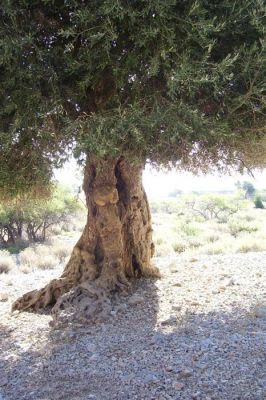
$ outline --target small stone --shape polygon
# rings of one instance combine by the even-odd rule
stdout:
[[[93,354],[89,359],[91,361],[97,361],[99,357],[98,356],[97,354]]]
[[[4,386],[8,384],[8,379],[6,377],[2,377],[0,380],[0,386]]]
[[[182,310],[182,306],[172,306],[172,310],[177,311],[181,311]]]
[[[262,305],[259,305],[261,306],[257,306],[254,310],[254,313],[257,318],[261,318],[266,319],[266,306]]]
[[[174,382],[173,385],[174,389],[178,390],[179,391],[181,390],[186,386],[182,383],[178,382]]]
[[[117,306],[116,306],[114,310],[116,313],[125,311],[127,309],[127,305],[124,303],[121,304]]]
[[[71,339],[75,338],[76,337],[76,333],[72,331],[68,331],[70,332],[67,332],[67,337]]]
[[[161,324],[163,326],[169,325],[173,325],[177,322],[177,318],[174,316],[172,316],[167,319],[162,321]]]
[[[96,345],[92,343],[88,343],[87,346],[86,345],[88,351],[91,352],[95,352],[96,348]]]
[[[138,295],[134,295],[128,300],[128,304],[132,305],[136,305],[139,304],[144,303],[144,297]]]
[[[165,369],[166,372],[169,372],[173,371],[173,367],[171,366],[166,366]]]
[[[159,381],[157,376],[152,373],[147,372],[147,373],[143,374],[145,375],[141,377],[142,384],[143,382],[145,385],[149,385],[155,383],[157,383]]]
[[[4,302],[8,301],[8,294],[4,292],[2,293],[0,293],[0,302]]]
[[[223,286],[226,287],[234,286],[235,284],[234,280],[233,279],[229,279],[231,280],[226,281]]]
[[[222,292],[226,290],[226,287],[225,286],[221,286],[220,288],[219,286],[219,291]]]
[[[192,306],[199,306],[200,304],[200,303],[196,301],[193,301],[189,304]]]
[[[192,400],[197,400],[199,398],[200,394],[200,392],[195,392],[197,393],[193,393],[192,396]]]
[[[175,282],[177,283],[172,284],[172,286],[177,287],[182,287],[182,284],[179,282]]]
[[[187,369],[180,371],[178,375],[178,378],[183,379],[183,378],[187,378],[192,376],[192,371],[191,371]]]

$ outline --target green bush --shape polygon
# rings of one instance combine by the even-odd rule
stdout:
[[[228,226],[230,232],[233,236],[237,236],[238,234],[242,232],[246,232],[250,233],[258,231],[259,227],[255,224],[254,223],[250,223],[244,220],[235,219],[231,219],[233,220],[229,221]]]
[[[259,209],[263,209],[265,208],[260,195],[257,195],[255,198],[254,202],[255,206],[255,208]]]
[[[201,229],[196,225],[192,223],[183,223],[185,224],[181,224],[180,228],[183,233],[188,236],[197,236],[201,233]]]
[[[82,207],[67,188],[60,186],[56,186],[50,198],[46,199],[30,199],[26,196],[14,199],[0,206],[0,245],[7,247],[10,246],[14,249],[17,248],[25,247],[25,240],[29,242],[41,242],[45,240],[52,227],[58,227],[63,223],[67,223],[70,217],[78,211]]]

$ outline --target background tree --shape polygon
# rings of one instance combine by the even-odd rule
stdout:
[[[256,192],[256,190],[254,186],[251,182],[245,181],[244,181],[242,185],[242,187],[245,193],[245,199],[250,198],[254,197],[254,196]]]
[[[133,1],[93,0],[89,2],[81,0],[18,0],[4,0],[1,4],[0,44],[1,52],[0,189],[3,197],[30,190],[38,194],[49,184],[53,167],[59,167],[72,150],[79,161],[86,160],[84,186],[88,208],[88,222],[61,278],[53,281],[46,288],[26,295],[15,303],[14,308],[23,309],[46,307],[56,303],[64,308],[70,303],[79,303],[91,315],[102,303],[97,300],[102,288],[111,293],[128,286],[128,278],[141,275],[156,275],[156,270],[149,265],[153,250],[149,207],[141,181],[142,168],[147,160],[157,165],[174,166],[193,171],[206,171],[215,167],[222,171],[233,166],[241,171],[265,164],[266,145],[265,140],[265,4],[264,0],[216,1],[199,0]]]
[[[261,197],[260,195],[256,195],[255,200],[254,198],[254,202],[255,208],[259,209],[263,209],[265,208]]]
[[[80,210],[81,206],[70,190],[61,186],[53,187],[50,198],[30,198],[25,194],[9,200],[0,206],[0,245],[7,247],[11,245],[20,245],[27,242],[41,242],[45,241],[48,231],[52,226],[61,224],[68,221],[70,216],[72,216]]]

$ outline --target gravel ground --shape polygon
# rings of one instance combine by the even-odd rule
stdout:
[[[38,271],[31,275],[16,273],[0,276],[0,355],[0,400],[107,400],[124,399],[241,400],[266,400],[266,252],[220,256],[161,258],[156,260],[162,271],[162,279],[156,281],[144,280],[139,283],[133,296],[122,299],[120,310],[114,310],[107,322],[92,326],[69,326],[65,329],[54,330],[49,326],[50,316],[25,313],[10,315],[10,303],[25,291],[41,286],[60,273],[59,269],[54,271]]]

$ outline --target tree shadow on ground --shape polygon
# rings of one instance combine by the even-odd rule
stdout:
[[[128,299],[124,298],[125,310],[111,317],[106,323],[90,326],[69,326],[65,329],[55,330],[47,327],[47,335],[39,333],[39,339],[31,345],[23,346],[20,335],[19,318],[17,327],[13,330],[1,325],[1,353],[0,382],[4,400],[81,400],[96,399],[100,400],[129,399],[175,399],[262,400],[266,394],[265,363],[265,321],[240,308],[224,311],[219,310],[207,313],[196,313],[189,310],[184,314],[172,310],[172,315],[164,321],[158,321],[159,301],[156,282],[151,280],[144,280],[138,286],[137,291],[145,300],[134,305],[128,305]],[[30,325],[30,313],[27,321]],[[35,327],[35,335],[39,327]]]

